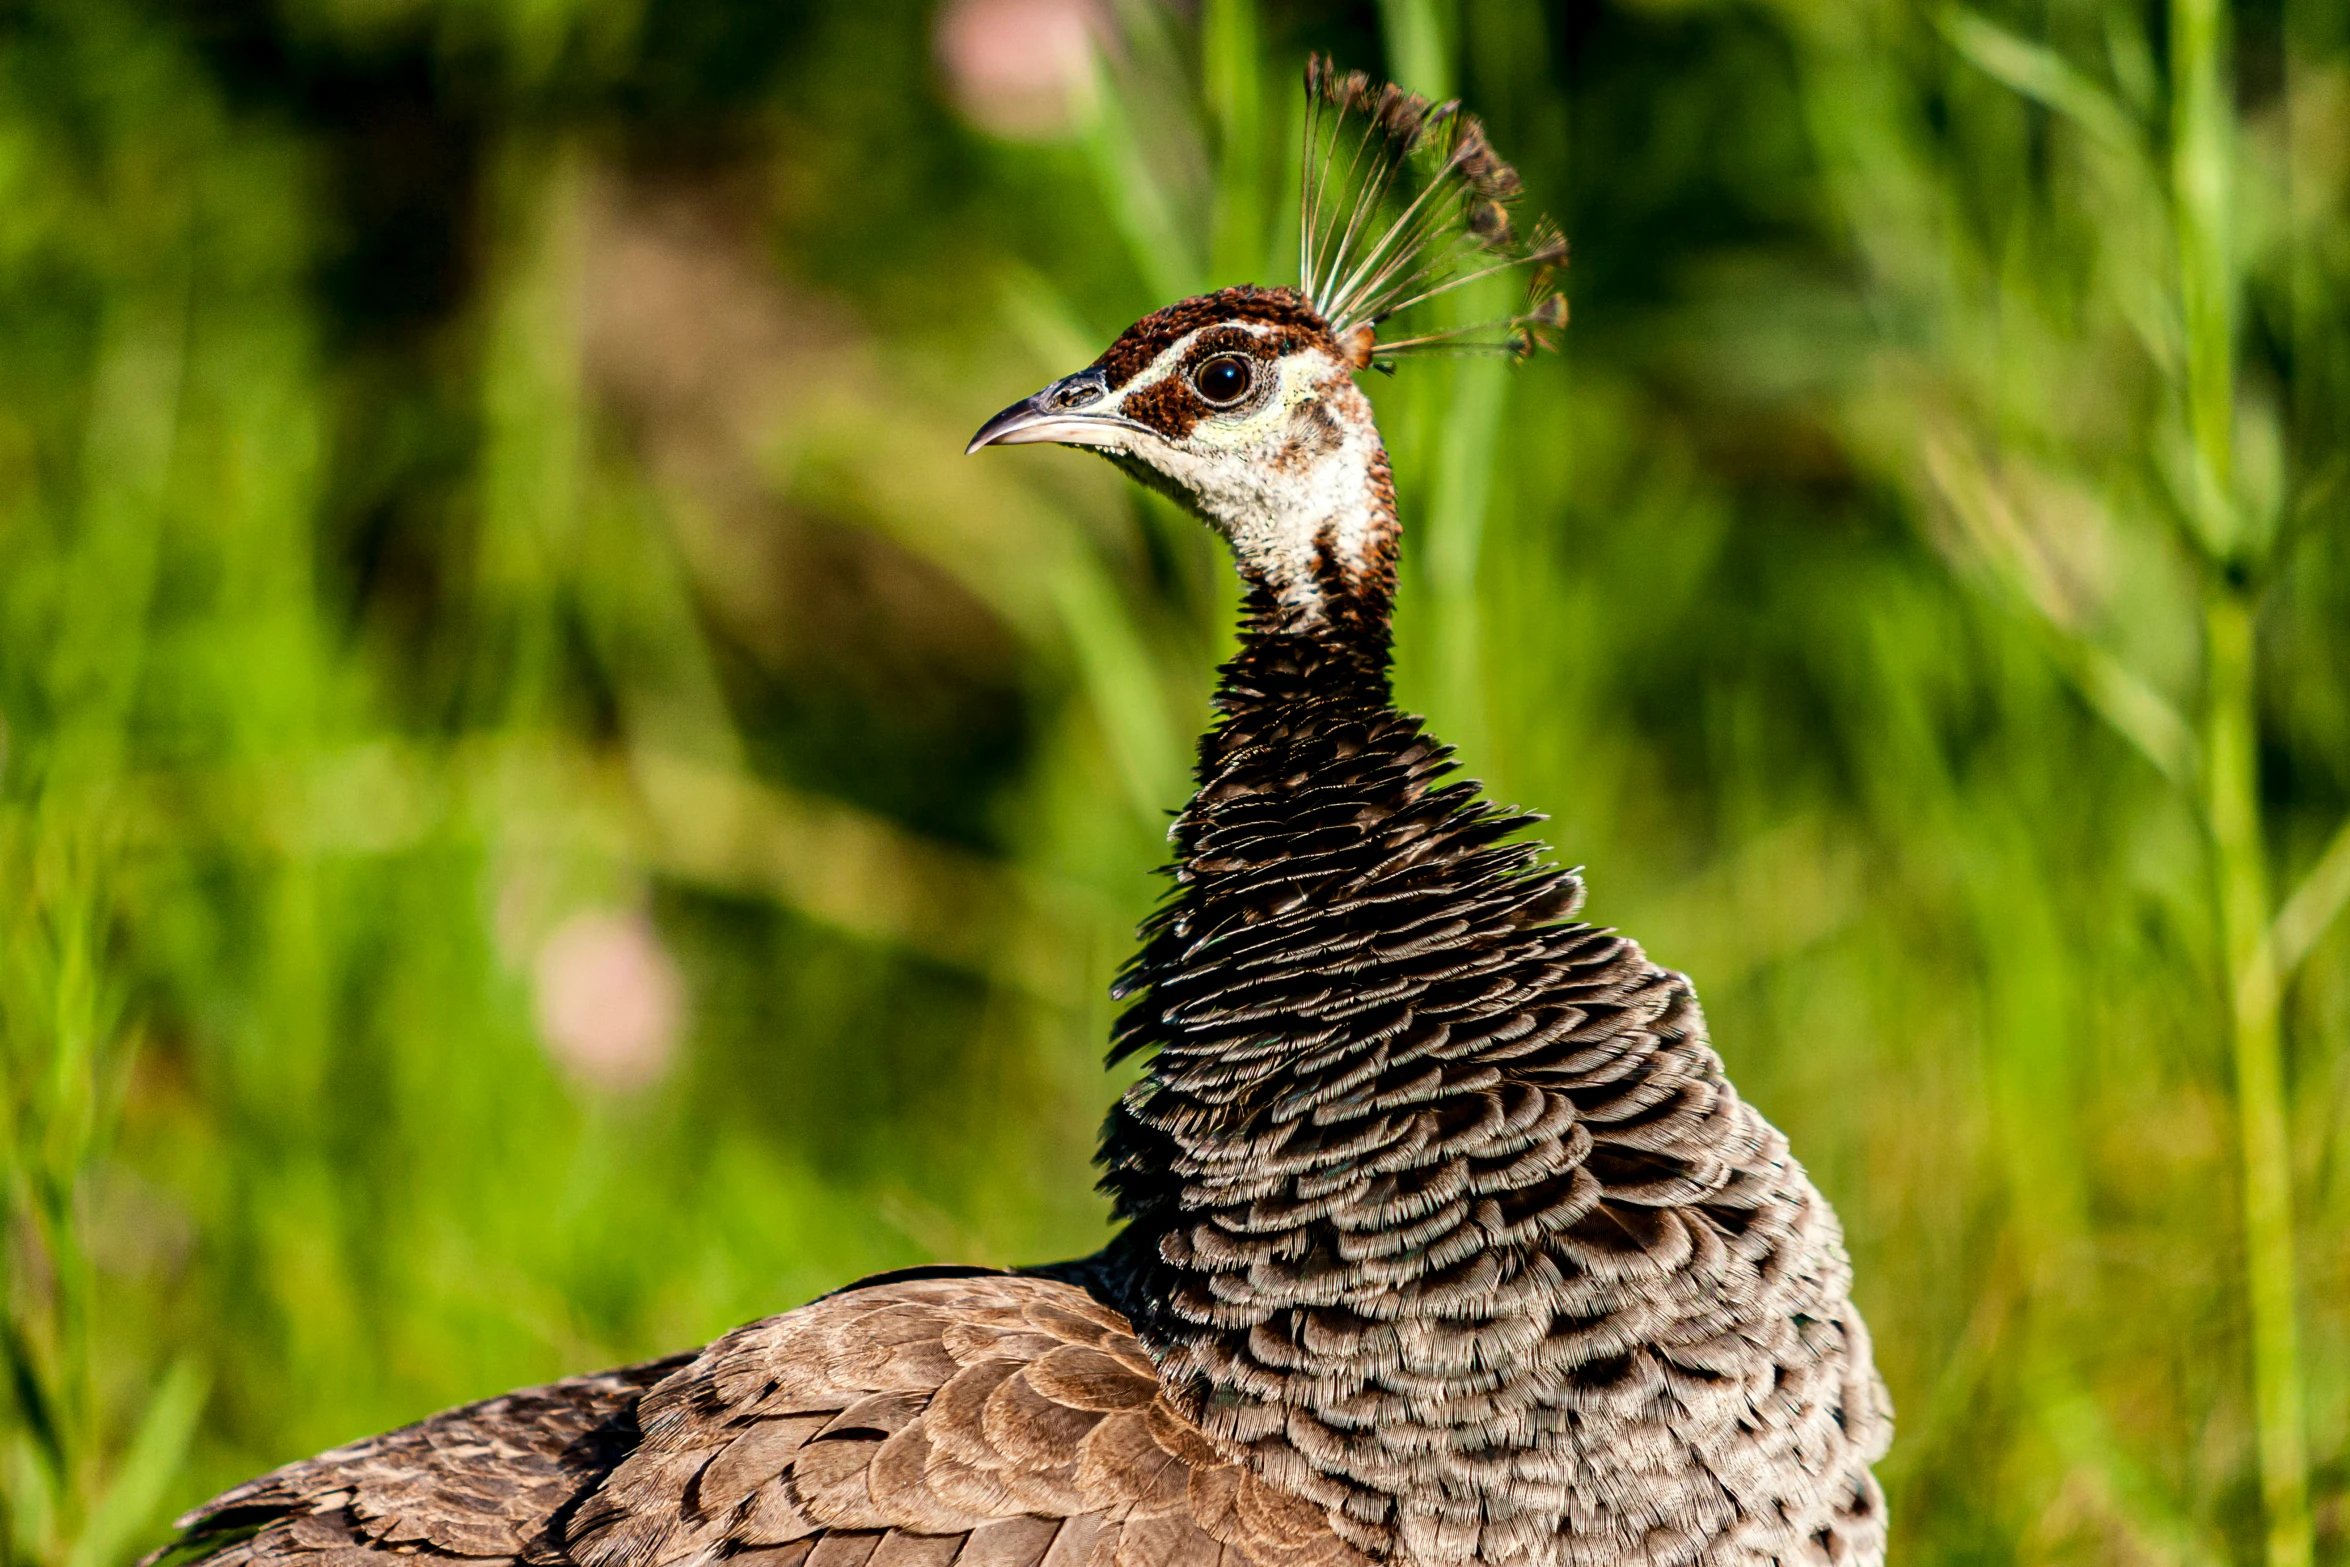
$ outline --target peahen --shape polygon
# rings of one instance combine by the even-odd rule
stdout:
[[[382,1567],[386,1556],[596,1567],[1330,1567],[1376,1562],[1584,1567],[1881,1562],[1886,1510],[1871,1470],[1891,1432],[1835,1217],[1775,1131],[1726,1082],[1689,983],[1613,932],[1574,922],[1583,888],[1520,835],[1532,818],[1486,803],[1420,723],[1391,704],[1388,676],[1399,523],[1387,460],[1357,373],[1416,349],[1540,346],[1565,315],[1548,282],[1565,246],[1547,227],[1515,233],[1516,178],[1469,115],[1316,63],[1310,69],[1301,287],[1235,287],[1178,302],[1133,324],[1095,362],[987,421],[970,448],[1046,441],[1096,450],[1224,536],[1247,586],[1239,651],[1222,669],[1193,797],[1173,826],[1175,888],[1122,976],[1113,1053],[1149,1063],[1107,1121],[1100,1158],[1123,1232],[1094,1257],[1015,1272],[936,1267],[870,1279],[672,1358],[511,1394],[284,1467],[189,1513],[170,1560]],[[1377,337],[1396,313],[1475,275],[1530,268],[1531,307],[1484,329]]]

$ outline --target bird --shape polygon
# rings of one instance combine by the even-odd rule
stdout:
[[[1171,825],[1172,885],[1116,981],[1110,1058],[1144,1063],[1103,1126],[1100,1179],[1121,1228],[1095,1255],[1027,1269],[932,1266],[872,1277],[673,1357],[503,1395],[282,1467],[193,1509],[149,1567],[387,1567],[394,1556],[499,1567],[1749,1567],[1875,1567],[1886,1554],[1886,1498],[1872,1472],[1893,1429],[1836,1216],[1777,1132],[1728,1083],[1691,985],[1620,933],[1579,920],[1584,884],[1527,834],[1538,817],[1493,803],[1390,690],[1400,522],[1390,466],[1358,374],[1427,352],[1538,352],[1566,322],[1558,231],[1513,220],[1522,187],[1474,115],[1314,58],[1307,68],[1298,284],[1232,286],[1170,304],[1131,324],[1096,361],[988,419],[968,450],[1046,443],[1093,451],[1187,509],[1227,542],[1244,585],[1237,650],[1221,668],[1192,796]],[[1525,307],[1495,321],[1414,332],[1390,324],[1466,281],[1515,268],[1529,279]]]

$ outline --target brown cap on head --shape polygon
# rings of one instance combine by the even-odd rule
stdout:
[[[1337,358],[1349,358],[1318,314],[1297,288],[1238,285],[1181,300],[1142,318],[1127,328],[1094,363],[1112,391],[1123,386],[1173,344],[1204,327],[1226,322],[1260,324],[1297,339],[1296,346],[1320,345]]]

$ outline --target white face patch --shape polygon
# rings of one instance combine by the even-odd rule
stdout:
[[[1230,542],[1242,572],[1309,621],[1320,617],[1332,591],[1375,581],[1387,571],[1397,527],[1385,459],[1369,404],[1346,365],[1321,348],[1297,347],[1271,360],[1252,359],[1255,374],[1275,377],[1271,388],[1256,387],[1229,412],[1215,411],[1195,388],[1167,388],[1169,378],[1197,373],[1194,350],[1203,333],[1227,334],[1235,325],[1261,339],[1270,333],[1253,322],[1207,326],[1169,346],[1095,411],[1129,416],[1085,443],[1115,454],[1215,527]],[[1167,425],[1150,410],[1177,401],[1199,415],[1180,436],[1136,427]]]

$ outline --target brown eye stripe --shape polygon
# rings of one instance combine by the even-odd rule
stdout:
[[[1171,440],[1182,440],[1198,422],[1212,411],[1191,388],[1187,379],[1181,376],[1169,376],[1131,395],[1120,407],[1124,415],[1152,428]]]
[[[1168,347],[1203,327],[1220,322],[1258,322],[1280,330],[1263,340],[1243,330],[1214,334],[1224,349],[1238,348],[1263,358],[1310,344],[1342,357],[1326,326],[1296,289],[1241,285],[1177,302],[1134,323],[1101,355],[1092,368],[1101,372],[1111,390],[1121,387],[1157,359]]]
[[[1240,327],[1221,327],[1202,333],[1178,371],[1130,395],[1121,406],[1121,412],[1174,440],[1184,439],[1201,419],[1249,405],[1251,398],[1218,407],[1209,405],[1192,384],[1191,373],[1209,360],[1240,353],[1266,365],[1301,347],[1327,342],[1326,334],[1314,338],[1294,328],[1283,328],[1261,336]]]

